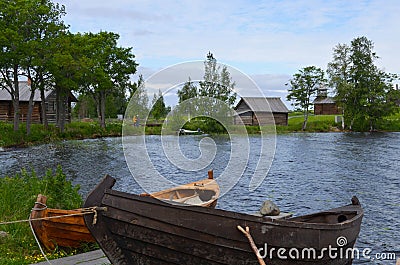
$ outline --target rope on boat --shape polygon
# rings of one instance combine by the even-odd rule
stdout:
[[[83,215],[94,214],[95,216],[94,221],[93,219],[94,224],[96,224],[97,218],[97,211],[101,210],[104,211],[107,209],[104,207],[91,207],[89,208],[75,209],[83,211],[80,213],[71,214],[54,216],[38,218],[29,219],[12,221],[6,222],[0,222],[0,225],[4,225],[20,223],[27,222],[52,219],[63,218],[73,216],[78,216]],[[47,208],[34,208],[31,210],[37,210],[35,211],[44,210]]]
[[[29,221],[30,228],[37,244],[40,250],[42,255],[45,259],[49,265],[53,265],[52,264],[47,257],[37,237],[32,225],[32,221],[43,220],[68,217],[73,216],[81,216],[89,214],[94,214],[93,223],[94,225],[97,221],[97,211],[100,210],[106,210],[106,208],[104,207],[91,207],[87,208],[76,209],[74,210],[79,210],[82,212],[80,213],[64,215],[39,218],[31,218],[31,216],[29,216],[28,223]],[[35,205],[38,204],[44,207],[42,208],[38,208],[34,207],[31,211],[41,211],[47,209],[47,205],[44,204],[36,201]],[[20,220],[23,221],[25,220]]]
[[[266,265],[266,264],[261,256],[261,255],[258,250],[257,246],[256,246],[254,241],[250,233],[250,230],[248,226],[244,227],[246,228],[244,230],[239,224],[237,227],[247,238],[253,251],[256,255],[259,263],[261,265]]]
[[[82,211],[79,213],[70,214],[54,216],[38,218],[31,218],[31,216],[30,215],[28,219],[22,220],[11,221],[5,222],[0,222],[0,225],[16,224],[17,223],[29,222],[30,228],[34,237],[35,240],[41,252],[41,253],[47,262],[48,264],[53,265],[52,264],[47,257],[37,237],[32,225],[32,221],[48,220],[51,219],[62,218],[74,216],[81,216],[90,214],[94,214],[93,221],[93,225],[95,225],[97,221],[97,211],[105,211],[108,209],[105,207],[98,207],[97,206],[93,207],[76,209],[73,210]],[[34,207],[31,211],[42,211],[47,209],[47,205],[44,204],[40,202],[35,202],[35,206],[37,204],[43,207],[41,208]]]
[[[48,264],[52,265],[52,263],[50,262],[42,248],[40,243],[33,228],[30,216],[29,217],[29,223],[31,231],[38,246],[40,250],[43,257],[44,257]]]

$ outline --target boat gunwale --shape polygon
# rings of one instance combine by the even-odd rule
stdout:
[[[332,230],[345,229],[352,226],[356,221],[363,217],[363,211],[360,205],[353,205],[351,204],[329,210],[314,213],[309,215],[317,215],[321,213],[333,212],[335,209],[338,210],[340,209],[345,212],[355,212],[354,208],[359,209],[354,217],[344,222],[332,224],[320,223],[312,223],[291,221],[290,219],[274,219],[266,217],[261,217],[249,214],[220,209],[214,209],[206,208],[196,205],[166,202],[152,197],[142,197],[142,196],[112,189],[106,188],[104,191],[104,195],[108,194],[114,196],[122,197],[128,199],[141,200],[151,204],[156,204],[171,207],[178,207],[178,208],[192,211],[211,214],[226,217],[237,220],[255,222],[266,225],[293,227],[316,230]],[[345,208],[351,208],[348,210]],[[104,196],[102,200],[103,202]]]

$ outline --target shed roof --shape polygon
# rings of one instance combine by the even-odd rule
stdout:
[[[27,81],[20,81],[19,84],[19,100],[22,101],[29,101],[30,95],[31,93],[30,86]],[[9,92],[5,89],[0,89],[0,101],[12,101],[11,96]],[[40,92],[41,91],[37,90],[36,89],[33,101],[35,102],[39,102],[41,101]],[[53,91],[49,90],[45,92],[45,97],[47,97]]]
[[[314,101],[313,103],[316,104],[334,104],[336,103],[334,99],[335,98],[329,97],[317,97]]]
[[[250,111],[257,112],[264,112],[283,113],[287,113],[290,111],[289,110],[279,97],[242,97],[238,104],[236,105],[235,109],[237,109],[239,105],[244,103],[248,106]]]

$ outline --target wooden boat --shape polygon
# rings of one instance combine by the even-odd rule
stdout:
[[[84,203],[85,207],[100,207],[95,221],[92,215],[85,215],[85,221],[92,234],[113,265],[131,264],[155,264],[159,265],[172,264],[208,264],[212,265],[223,264],[235,265],[252,264],[259,264],[257,259],[246,237],[238,230],[238,226],[248,227],[257,247],[268,251],[264,259],[268,265],[305,264],[320,264],[343,265],[352,263],[352,257],[343,257],[338,255],[332,258],[327,255],[329,247],[345,252],[352,249],[359,234],[363,212],[358,200],[354,199],[352,204],[314,214],[275,220],[271,218],[221,210],[194,206],[188,207],[183,205],[167,203],[153,198],[112,190],[115,180],[107,175],[89,195]],[[310,251],[310,256],[296,256],[296,249],[299,253]],[[287,260],[281,257],[286,254]]]
[[[36,235],[43,246],[50,250],[54,249],[56,246],[61,247],[68,247],[75,248],[80,247],[82,243],[86,243],[95,242],[84,221],[83,215],[93,213],[90,209],[81,209],[67,210],[47,208],[46,204],[47,198],[42,195],[38,195],[37,200],[30,216],[31,219],[44,218],[49,219],[31,221],[32,226]],[[196,205],[204,207],[215,207],[220,193],[219,187],[217,183],[213,178],[212,171],[208,171],[209,179],[206,179],[164,190],[150,194],[142,194],[143,197],[150,197],[169,202],[190,205]],[[54,218],[54,217],[64,216],[61,218]]]
[[[90,243],[95,241],[87,227],[84,221],[83,215],[89,211],[82,209],[67,210],[61,209],[54,209],[46,207],[47,197],[39,194],[30,215],[30,219],[47,218],[42,220],[32,220],[31,224],[36,236],[40,242],[46,249],[51,250],[55,249],[57,247],[68,247],[75,248],[80,247],[84,243]],[[58,216],[64,216],[61,218]]]
[[[209,170],[208,175],[208,179],[205,179],[187,184],[182,185],[150,194],[141,194],[141,196],[148,196],[152,197],[168,202],[190,205],[194,205],[198,206],[215,208],[220,192],[219,186],[213,178],[213,172]]]
[[[195,131],[191,130],[181,129],[178,130],[178,135],[204,135],[204,132],[203,132],[199,129]]]

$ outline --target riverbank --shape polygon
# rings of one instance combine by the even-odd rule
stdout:
[[[75,121],[65,125],[65,130],[62,134],[54,125],[50,125],[47,131],[42,124],[32,124],[31,129],[31,134],[26,136],[26,131],[25,124],[20,124],[20,130],[16,132],[13,131],[13,124],[11,123],[0,122],[0,147],[10,148],[11,147],[25,147],[27,146],[55,142],[63,140],[84,139],[120,136],[122,135],[122,121],[116,121],[107,123],[106,128],[101,128],[97,122],[87,122]]]
[[[47,205],[52,208],[69,209],[80,208],[83,202],[81,195],[78,192],[80,186],[71,183],[63,172],[59,166],[55,171],[48,170],[46,174],[40,176],[33,172],[28,172],[24,170],[20,173],[13,176],[0,176],[0,183],[0,265],[16,265],[36,263],[45,260],[33,236],[28,222],[17,222],[15,221],[26,220],[36,200],[37,194],[45,194],[48,198]],[[85,252],[92,250],[97,247],[94,245],[86,245],[80,249],[56,249],[53,251],[46,251],[46,256],[50,259],[54,259]]]
[[[106,137],[118,137],[122,136],[122,121],[113,120],[107,123],[106,128],[101,128],[97,122],[89,122],[75,121],[67,124],[64,133],[60,133],[54,125],[50,125],[48,130],[44,129],[43,125],[39,124],[33,124],[31,130],[31,134],[27,136],[24,124],[21,124],[19,132],[14,132],[12,123],[0,122],[0,148],[15,147],[22,147],[59,141],[63,140],[86,139],[90,139]],[[341,124],[335,122],[335,115],[310,115],[308,121],[306,130],[303,132],[342,132]],[[303,115],[290,114],[287,126],[276,126],[276,134],[285,133],[302,132]],[[400,114],[396,114],[380,121],[378,125],[378,131],[391,132],[400,131]],[[195,130],[199,128],[206,133],[212,134],[212,128],[203,128],[199,121],[193,121],[185,124],[184,129]],[[151,135],[161,135],[161,126],[153,126],[146,126],[146,134]],[[258,126],[246,126],[248,134],[260,134],[260,130],[271,131],[270,128],[261,128]]]

